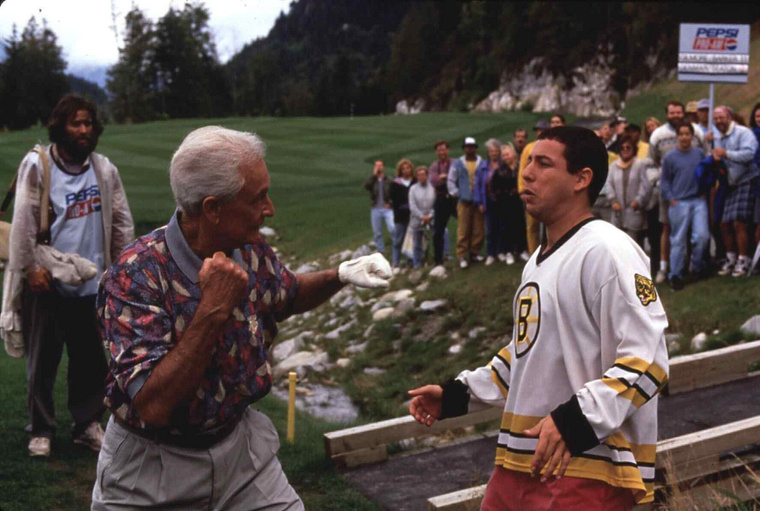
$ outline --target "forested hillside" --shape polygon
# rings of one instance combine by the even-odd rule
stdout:
[[[577,68],[601,55],[611,64],[613,88],[624,98],[627,89],[662,76],[676,65],[679,22],[748,23],[760,18],[760,3],[724,3],[716,10],[715,4],[688,2],[511,2],[405,1],[299,0],[293,3],[288,14],[280,17],[268,36],[249,44],[226,65],[232,82],[235,113],[241,114],[298,115],[341,115],[392,112],[397,101],[423,99],[426,110],[463,110],[478,102],[534,59],[541,59],[536,73],[544,70],[570,78]]]

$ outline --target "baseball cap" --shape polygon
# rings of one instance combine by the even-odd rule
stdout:
[[[533,128],[534,130],[539,129],[549,129],[550,125],[548,121],[544,119],[539,119],[536,123]]]
[[[696,101],[689,101],[686,106],[685,111],[687,113],[696,113],[698,109],[698,102]]]
[[[697,108],[698,110],[705,109],[709,109],[709,99],[705,98],[699,100],[697,104]]]
[[[462,146],[463,147],[469,146],[473,146],[478,147],[478,143],[477,145],[476,140],[474,137],[465,137]]]

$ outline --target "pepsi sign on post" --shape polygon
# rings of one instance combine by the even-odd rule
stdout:
[[[680,36],[678,66],[678,81],[747,83],[749,67],[750,25],[735,25],[704,23],[681,23],[680,28]]]

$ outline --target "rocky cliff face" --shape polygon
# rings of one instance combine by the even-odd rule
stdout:
[[[555,77],[543,66],[540,58],[534,59],[517,73],[505,73],[500,88],[492,93],[485,99],[475,106],[474,110],[481,112],[503,112],[513,110],[530,110],[536,112],[561,112],[572,113],[578,116],[610,116],[620,109],[620,96],[612,87],[610,66],[602,55],[595,60],[575,69],[569,82],[562,76]]]
[[[558,112],[571,113],[581,117],[598,116],[610,116],[621,109],[621,99],[618,93],[613,89],[611,81],[611,69],[604,56],[599,55],[595,60],[577,68],[569,81],[562,76],[555,77],[544,66],[541,58],[536,58],[517,72],[506,71],[503,76],[500,87],[476,105],[471,105],[471,111],[497,113],[519,110],[538,112]],[[415,101],[399,101],[396,106],[396,114],[414,114],[425,110],[425,103],[422,98]]]

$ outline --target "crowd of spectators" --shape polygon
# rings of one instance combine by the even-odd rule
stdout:
[[[624,231],[650,255],[651,272],[658,284],[668,281],[678,291],[690,280],[697,280],[713,274],[742,276],[752,272],[752,257],[760,239],[760,103],[753,108],[747,128],[739,113],[724,105],[716,106],[710,120],[708,99],[687,102],[671,101],[664,106],[665,122],[650,116],[638,126],[619,116],[599,122],[595,129],[608,151],[610,168],[607,181],[594,206],[594,214]],[[520,176],[528,163],[534,142],[529,142],[527,129],[517,128],[510,143],[488,138],[482,156],[475,137],[464,137],[461,157],[452,160],[448,141],[435,141],[436,160],[429,167],[414,167],[410,159],[400,159],[386,205],[377,179],[377,161],[366,188],[372,192],[372,224],[378,251],[383,251],[379,208],[394,216],[392,259],[396,273],[401,267],[404,252],[415,268],[426,263],[427,247],[432,238],[434,264],[441,265],[448,253],[446,228],[451,216],[457,217],[456,260],[462,270],[478,262],[514,264],[519,258],[525,262],[541,243],[541,225],[525,211],[519,196],[524,184]],[[567,124],[562,114],[539,120],[533,128],[536,138],[543,130]]]

